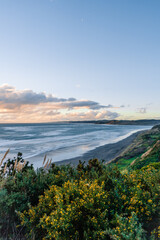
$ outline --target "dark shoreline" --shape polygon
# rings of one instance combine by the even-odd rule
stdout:
[[[128,137],[115,143],[107,144],[104,145],[96,148],[85,153],[81,156],[65,160],[54,162],[57,165],[69,164],[73,165],[77,165],[79,162],[79,160],[84,161],[87,163],[90,159],[96,158],[100,160],[104,160],[106,163],[109,162],[120,155],[136,138],[137,136],[143,132],[147,131],[148,130],[143,130],[135,133],[134,133]]]

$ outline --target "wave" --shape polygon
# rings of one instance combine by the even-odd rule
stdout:
[[[130,126],[106,125],[84,124],[66,124],[68,125],[60,124],[50,124],[43,126],[38,125],[31,126],[16,126],[0,127],[0,142],[1,152],[8,148],[11,148],[11,155],[15,155],[19,152],[22,152],[25,158],[29,160],[34,158],[38,156],[43,156],[47,154],[54,157],[56,161],[67,159],[67,156],[74,157],[78,156],[88,151],[105,144],[117,142],[129,136],[135,132],[145,129],[151,128],[151,126]]]

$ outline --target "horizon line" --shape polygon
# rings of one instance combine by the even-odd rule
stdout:
[[[7,124],[5,125],[10,124],[48,124],[63,123],[80,123],[80,122],[84,123],[87,122],[85,123],[94,122],[107,122],[116,121],[114,122],[118,121],[117,122],[123,121],[122,122],[128,121],[130,122],[145,121],[160,121],[160,119],[137,119],[133,120],[125,119],[126,120],[122,119],[118,120],[114,119],[109,120],[105,119],[101,119],[99,120],[70,120],[60,121],[44,122],[17,122],[13,123],[15,122],[12,122],[8,123],[10,122],[5,123],[5,122],[0,123],[0,125],[3,124]]]

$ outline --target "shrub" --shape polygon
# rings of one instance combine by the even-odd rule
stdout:
[[[75,181],[75,182],[68,181],[61,187],[51,186],[49,190],[45,192],[44,196],[41,196],[39,202],[38,206],[30,208],[28,212],[21,215],[22,223],[28,227],[30,231],[30,236],[34,231],[37,239],[42,239],[42,233],[47,233],[45,237],[49,239],[61,239],[65,240],[72,239],[77,239],[81,240],[86,239],[103,239],[104,233],[108,223],[107,220],[107,208],[106,210],[107,195],[103,188],[103,184],[100,186],[98,185],[96,180],[89,184],[86,180],[80,180],[79,182]]]
[[[111,239],[116,240],[144,240],[146,239],[144,231],[141,224],[140,224],[136,215],[133,211],[130,217],[128,217],[120,216],[116,215],[116,227],[112,229],[111,229],[107,232],[111,238]]]

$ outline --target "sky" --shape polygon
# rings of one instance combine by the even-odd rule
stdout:
[[[0,123],[19,122],[46,122],[72,120],[125,119],[160,119],[160,20],[160,0],[57,0],[0,0],[0,119]]]

